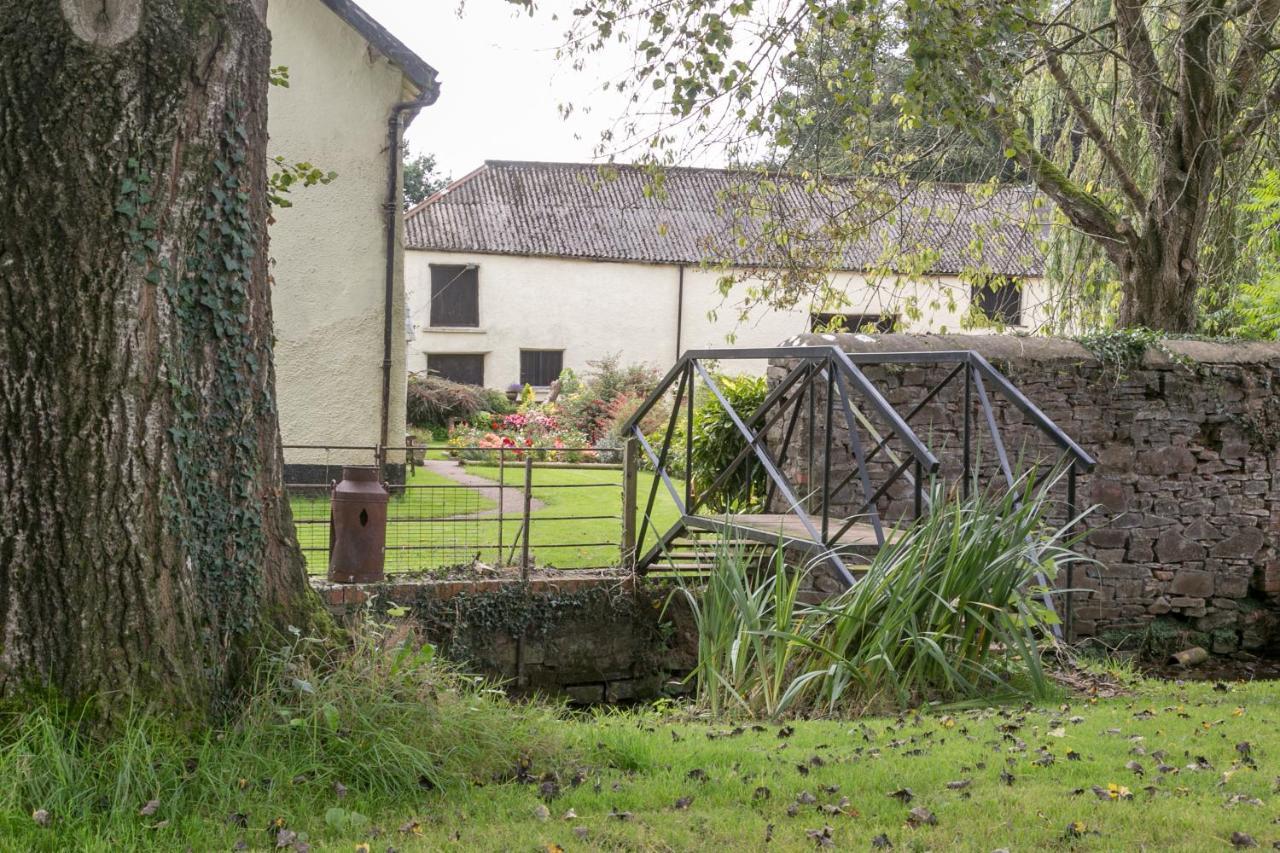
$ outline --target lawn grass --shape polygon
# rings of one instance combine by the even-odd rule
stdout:
[[[288,782],[289,756],[264,756],[245,770],[256,774],[275,758],[274,782],[190,779],[171,784],[208,791],[201,800],[189,790],[158,789],[156,815],[102,814],[98,820],[36,828],[26,809],[0,814],[3,849],[115,849],[108,839],[161,849],[229,850],[242,839],[254,850],[275,847],[267,825],[280,818],[316,850],[433,850],[814,850],[825,832],[836,849],[870,850],[881,835],[897,850],[1226,850],[1235,831],[1249,834],[1264,848],[1280,837],[1275,781],[1280,768],[1280,687],[1267,682],[1216,690],[1213,685],[1143,682],[1128,696],[1094,701],[1076,696],[1044,707],[972,710],[850,720],[750,726],[691,722],[676,712],[615,713],[569,719],[556,727],[562,748],[519,769],[530,782],[485,783],[437,790],[372,790],[350,783],[341,797],[330,777]],[[1132,798],[1096,797],[1094,786],[1127,788]],[[355,827],[342,822],[352,811],[362,816]],[[227,818],[247,814],[247,829]],[[912,826],[911,808],[927,809]],[[1160,772],[1157,750],[1172,769]],[[1135,760],[1146,775],[1126,767]]]
[[[1076,700],[1046,708],[989,710],[893,719],[795,723],[791,737],[780,737],[777,724],[734,736],[730,725],[698,725],[619,715],[570,726],[570,734],[595,768],[586,783],[550,803],[551,820],[539,820],[537,788],[487,788],[482,798],[435,802],[421,813],[431,817],[420,849],[529,849],[558,844],[566,849],[689,850],[813,850],[819,843],[808,833],[830,827],[830,840],[837,849],[870,849],[881,834],[900,850],[1196,850],[1229,849],[1232,832],[1248,833],[1263,847],[1280,838],[1275,782],[1280,766],[1280,690],[1273,684],[1237,686],[1222,694],[1205,683],[1184,687],[1149,684],[1129,698],[1093,702]],[[1091,786],[1128,788],[1133,799],[1098,799]],[[926,808],[937,824],[910,825],[910,808]],[[1237,744],[1245,743],[1258,768],[1242,766]],[[1157,749],[1176,771],[1158,772]],[[909,804],[889,795],[906,787],[913,793]],[[1202,756],[1211,768],[1187,769]],[[965,781],[970,785],[955,791],[947,784]],[[1125,767],[1138,761],[1145,776]],[[570,809],[578,816],[570,822],[560,819]],[[806,791],[816,803],[797,802]]]
[[[470,563],[474,559],[493,565],[507,565],[519,561],[522,524],[519,514],[506,513],[499,525],[495,501],[470,488],[409,488],[405,495],[392,496],[386,566],[388,571],[427,571]],[[536,566],[569,569],[616,566],[620,563],[622,471],[607,469],[534,467],[532,496],[544,505],[531,513],[530,544]],[[328,524],[298,524],[298,533],[312,574],[327,571]],[[328,497],[292,499],[295,520],[328,520]],[[668,492],[660,485],[652,517],[663,532],[680,517]],[[411,472],[409,486],[457,486],[451,478],[420,468]],[[524,466],[511,464],[503,471],[503,482],[517,493],[524,485]],[[465,472],[498,483],[498,466],[466,465]],[[642,511],[654,475],[640,471],[638,485]],[[438,521],[446,517],[485,512],[486,517],[461,521]],[[395,517],[411,516],[436,522],[394,523]],[[420,550],[398,550],[396,546],[425,546]]]
[[[534,467],[532,496],[545,505],[531,514],[530,544],[538,566],[552,566],[563,569],[616,566],[620,559],[622,497],[622,474],[621,470],[578,468],[540,468]],[[679,512],[666,488],[659,484],[647,542],[652,545],[654,524],[659,532],[664,532],[679,519]],[[641,470],[638,474],[637,496],[642,513],[654,478],[653,474]],[[508,485],[523,489],[524,469],[520,466],[506,466],[502,480]],[[467,472],[498,482],[499,474],[497,466],[466,465]],[[521,529],[520,518],[507,518],[504,522],[503,541],[514,542]],[[677,489],[683,488],[683,481],[674,481]]]
[[[460,488],[451,478],[423,468],[409,469],[405,489],[393,491],[388,509],[389,517],[410,517],[420,519],[435,519],[494,510],[497,503],[474,489]],[[327,569],[329,497],[325,496],[294,496],[290,500],[299,540],[307,560],[308,571],[314,574],[324,573]],[[391,525],[388,530],[388,545],[420,544],[423,540],[416,534],[421,525]],[[398,553],[393,550],[388,553],[388,570],[407,569],[410,562],[421,555]],[[438,541],[443,544],[451,531],[448,525],[439,524]]]

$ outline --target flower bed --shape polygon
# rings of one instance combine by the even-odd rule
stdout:
[[[570,462],[597,461],[597,455],[582,432],[562,425],[557,417],[533,409],[495,418],[488,424],[488,428],[471,426],[456,429],[451,433],[448,443],[454,455],[464,460],[493,462],[504,447],[512,459],[523,459],[527,453],[538,461]]]

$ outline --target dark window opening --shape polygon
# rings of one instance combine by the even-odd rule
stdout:
[[[432,353],[427,355],[427,370],[430,375],[435,376],[459,383],[478,386],[484,386],[484,354],[438,354]]]
[[[430,326],[435,327],[478,327],[478,267],[474,265],[433,265],[429,266],[431,271],[431,285]]]
[[[971,293],[972,302],[981,314],[989,320],[1006,325],[1021,325],[1022,301],[1020,282],[1015,279],[995,278],[981,284],[973,285]]]
[[[558,378],[563,368],[563,350],[521,350],[520,357],[520,381],[522,385],[541,386],[548,386]]]
[[[886,334],[893,331],[898,321],[898,316],[894,314],[864,313],[853,314],[825,313],[811,314],[811,331],[818,332],[833,331],[839,333],[844,332],[853,333],[864,332],[870,329],[877,333]]]

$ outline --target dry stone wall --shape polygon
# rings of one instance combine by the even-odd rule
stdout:
[[[1149,351],[1140,366],[1105,365],[1075,341],[1005,336],[813,335],[790,342],[810,345],[835,344],[850,352],[950,350],[975,350],[984,356],[1067,433],[1099,461],[1095,470],[1079,479],[1079,507],[1097,506],[1088,517],[1084,552],[1099,562],[1076,572],[1075,587],[1088,590],[1075,598],[1074,634],[1079,637],[1142,633],[1155,619],[1172,620],[1218,654],[1263,649],[1278,632],[1280,607],[1280,345],[1168,342],[1162,351]],[[943,462],[943,475],[954,479],[959,474],[964,381],[939,394],[914,417],[911,424]],[[918,404],[949,368],[893,365],[865,368],[866,373],[901,413]],[[1058,453],[1024,416],[988,387],[1009,455],[1024,465],[1050,463]],[[979,413],[975,422],[980,474],[989,481],[998,476],[995,452]],[[807,429],[802,416],[787,473],[801,482],[812,476],[807,461]],[[832,467],[836,478],[852,469],[847,430],[836,426]],[[880,504],[889,516],[906,514],[910,495],[904,482]],[[834,497],[836,511],[852,512],[862,495],[853,483]],[[771,381],[779,381],[794,363],[778,360],[770,366]],[[882,463],[872,471],[873,486],[890,466]],[[819,429],[814,451],[820,455],[824,442]]]

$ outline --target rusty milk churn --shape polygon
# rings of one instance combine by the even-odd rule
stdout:
[[[379,582],[384,579],[384,551],[389,493],[379,480],[379,469],[375,467],[343,466],[343,480],[333,486],[331,498],[329,581],[339,583],[362,583]]]

